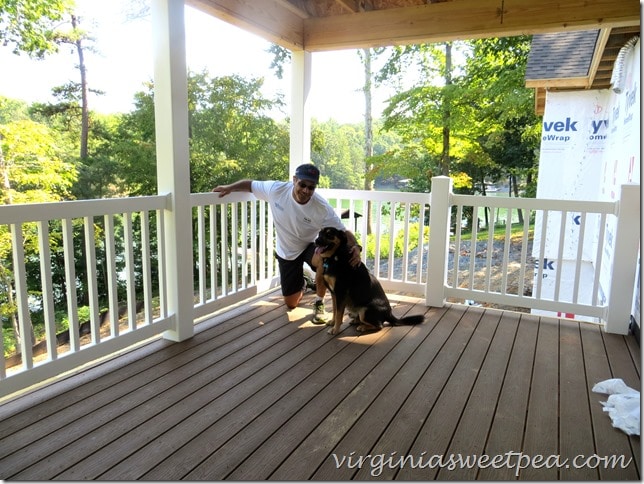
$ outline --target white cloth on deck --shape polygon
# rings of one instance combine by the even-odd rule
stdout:
[[[629,435],[640,435],[640,392],[627,386],[622,379],[616,378],[603,381],[598,383],[593,387],[592,391],[597,393],[608,394],[609,396],[606,402],[600,402],[603,406],[603,410],[610,416],[613,426],[620,429]]]

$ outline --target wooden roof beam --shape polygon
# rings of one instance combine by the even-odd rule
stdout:
[[[561,88],[569,88],[567,89],[575,88],[580,89],[587,88],[589,81],[588,77],[571,77],[567,78],[542,79],[536,80],[526,80],[525,87],[530,88],[536,88],[541,87],[548,88],[552,87]]]
[[[185,4],[248,31],[256,34],[272,42],[292,50],[303,50],[303,34],[304,30],[303,21],[308,17],[308,13],[285,0],[185,0]]]
[[[357,13],[360,9],[355,0],[336,0],[334,1],[349,13]]]
[[[602,58],[602,54],[610,35],[611,29],[609,28],[605,28],[600,30],[593,55],[592,61],[590,66],[588,80],[588,84],[587,88],[591,87],[598,73],[598,69],[599,69]]]
[[[425,43],[478,38],[507,36],[573,30],[583,30],[636,25],[640,24],[640,4],[634,0],[597,0],[580,2],[576,0],[542,0],[538,2],[531,0],[460,0],[448,2],[432,3],[410,7],[368,11],[357,14],[349,14],[318,18],[311,17],[304,20],[304,48],[309,51],[320,51],[416,43]]]

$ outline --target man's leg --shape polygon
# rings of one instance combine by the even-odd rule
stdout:
[[[326,293],[326,286],[324,282],[324,275],[323,264],[322,259],[317,252],[313,256],[311,261],[311,265],[315,270],[316,296],[323,300]]]
[[[291,261],[283,259],[276,255],[280,273],[280,282],[284,301],[289,310],[294,309],[300,302],[304,293],[303,260],[303,256]]]
[[[326,292],[326,286],[324,282],[324,273],[323,262],[321,257],[316,250],[311,259],[310,266],[315,269],[316,299],[314,304],[315,308],[315,313],[313,322],[319,324],[331,324],[333,323],[327,315],[325,311],[324,303],[324,299]]]
[[[302,298],[303,294],[304,294],[302,290],[298,292],[287,296],[284,296],[284,301],[287,307],[291,310],[298,306],[298,305]]]

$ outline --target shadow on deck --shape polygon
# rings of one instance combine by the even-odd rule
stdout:
[[[640,480],[640,439],[613,428],[599,401],[607,397],[591,392],[594,383],[610,378],[622,378],[629,386],[640,389],[640,350],[632,336],[607,335],[596,325],[505,311],[458,305],[427,309],[421,299],[390,295],[397,317],[407,313],[426,313],[426,322],[418,326],[388,327],[376,334],[358,335],[349,324],[338,337],[328,336],[325,328],[310,324],[312,295],[306,295],[306,306],[287,312],[279,294],[275,292],[197,325],[195,337],[180,344],[157,340],[80,373],[8,401],[0,407],[0,478],[16,480],[175,480],[264,479],[299,480],[392,479],[512,479]],[[453,461],[460,454],[478,461]]]

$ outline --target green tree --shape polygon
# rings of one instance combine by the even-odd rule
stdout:
[[[135,93],[134,108],[130,113],[123,114],[115,129],[116,133],[112,145],[112,153],[120,178],[120,183],[124,191],[132,196],[152,195],[157,194],[156,156],[153,87],[149,81],[146,91]]]
[[[412,179],[409,188],[413,190],[427,191],[432,176],[439,174],[449,174],[453,159],[460,157],[471,142],[466,132],[469,118],[469,108],[460,101],[460,89],[458,81],[462,73],[461,66],[451,61],[455,51],[461,56],[467,45],[462,43],[445,43],[441,44],[421,44],[395,48],[377,78],[400,87],[398,94],[393,96],[384,112],[384,129],[397,133],[402,139],[402,148],[379,159],[380,174],[386,177],[396,173]],[[405,89],[405,79],[413,79],[411,83],[407,82]]]
[[[537,122],[533,112],[532,91],[524,87],[524,76],[529,48],[529,36],[499,39],[485,39],[464,43],[397,47],[379,74],[379,79],[403,87],[405,79],[414,79],[412,83],[393,97],[384,112],[384,129],[395,132],[402,138],[402,147],[375,159],[375,170],[383,177],[391,176],[394,172],[413,179],[408,188],[415,191],[429,190],[431,177],[438,174],[453,176],[456,191],[471,193],[478,191],[485,194],[485,181],[494,181],[507,174],[518,186],[514,177],[525,176],[530,185],[535,162]],[[522,146],[509,146],[510,141]]]
[[[340,124],[332,119],[320,124],[315,118],[312,122],[312,130],[315,134],[316,141],[312,149],[311,157],[313,162],[320,168],[322,175],[320,186],[347,189],[364,189],[364,135],[363,128],[358,125]]]
[[[539,119],[534,110],[534,90],[525,88],[525,71],[531,40],[529,36],[503,38],[472,41],[472,54],[467,61],[467,76],[462,80],[469,87],[467,99],[476,109],[479,117],[477,138],[481,147],[497,164],[497,169],[490,173],[490,178],[497,179],[501,175],[509,177],[514,195],[519,196],[520,179],[524,179],[526,183],[523,194],[534,195],[535,176],[538,162],[537,153],[539,142]]]
[[[25,53],[32,57],[42,58],[48,53],[57,51],[57,33],[56,28],[63,17],[70,12],[74,4],[73,0],[0,0],[0,45],[11,46],[15,54]]]
[[[70,130],[70,135],[72,131],[79,139],[78,146],[80,163],[86,163],[89,155],[90,119],[89,92],[99,95],[104,94],[101,90],[90,89],[87,74],[86,54],[96,51],[92,45],[93,40],[89,33],[80,27],[81,20],[77,15],[70,14],[68,23],[61,24],[57,32],[56,42],[61,45],[66,44],[71,46],[78,58],[77,68],[79,73],[78,81],[69,81],[64,85],[52,87],[52,92],[58,100],[56,104],[41,105],[37,108],[45,115],[50,117],[55,114],[66,115],[71,119],[78,118],[78,130]],[[66,24],[67,28],[63,28]]]
[[[76,172],[73,165],[65,161],[56,134],[46,126],[27,119],[23,119],[0,125],[0,176],[2,180],[0,191],[2,204],[57,201],[65,198],[76,178]],[[12,250],[9,228],[3,224],[0,228],[0,313],[3,322],[10,321],[16,345],[25,335],[20,334],[14,300]],[[23,224],[24,250],[26,262],[31,268],[28,272],[32,281],[39,273],[37,266],[37,230],[35,224]],[[30,321],[26,326],[31,328],[31,337],[33,342],[33,328]],[[31,290],[30,294],[39,295]]]
[[[23,101],[0,96],[0,125],[10,123],[8,122],[29,119],[29,107],[27,103]]]
[[[288,171],[289,138],[287,125],[273,120],[268,114],[282,105],[281,98],[269,99],[262,94],[263,81],[259,79],[246,80],[238,76],[210,77],[207,72],[189,74],[188,85],[191,186],[191,192],[209,191],[216,185],[233,181],[241,177],[265,179],[273,178],[282,179]],[[156,193],[156,168],[153,87],[149,82],[146,91],[137,93],[135,100],[135,109],[124,116],[118,128],[114,154],[119,166],[123,184],[131,194],[148,195]]]
[[[0,175],[3,181],[2,190],[2,204],[55,201],[67,198],[72,185],[78,176],[73,164],[66,162],[55,132],[53,132],[45,125],[28,120],[20,120],[0,126],[1,153],[0,162]]]
[[[262,94],[263,78],[245,79],[236,75],[211,78],[207,72],[190,75],[189,82],[190,134],[191,150],[191,189],[196,192],[209,191],[218,184],[227,183],[242,177],[270,179],[282,179],[288,171],[289,138],[287,125],[273,120],[269,113],[284,106],[281,97],[269,99]]]

